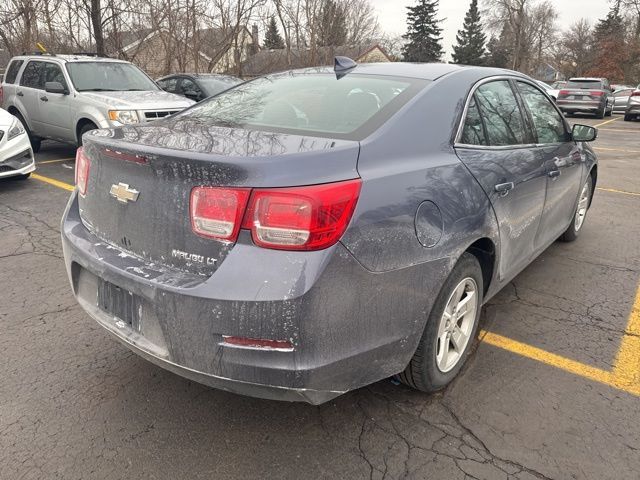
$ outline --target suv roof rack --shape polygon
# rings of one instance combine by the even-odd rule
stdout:
[[[78,56],[82,56],[99,57],[109,58],[108,56],[104,55],[100,55],[96,52],[74,52],[70,55]]]
[[[39,51],[27,52],[22,52],[23,57],[24,56],[56,56],[54,53],[44,52]]]

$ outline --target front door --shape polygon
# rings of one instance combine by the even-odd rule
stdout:
[[[500,230],[500,245],[499,274],[501,280],[512,278],[529,262],[534,252],[534,242],[541,218],[545,200],[546,178],[544,162],[537,150],[511,82],[507,80],[495,80],[478,87],[470,103],[461,137],[458,141],[456,150],[459,157],[475,177],[488,196],[494,209]]]
[[[75,135],[71,110],[70,103],[73,99],[71,95],[65,94],[50,93],[42,91],[39,96],[39,117],[43,128],[47,133],[47,137],[67,142],[75,142]],[[45,62],[43,73],[43,89],[46,82],[59,82],[69,91],[68,84],[60,66],[56,63],[50,62]]]
[[[534,132],[538,146],[538,154],[544,163],[547,176],[547,191],[545,204],[535,243],[535,249],[543,248],[554,241],[566,230],[574,215],[584,169],[581,154],[576,144],[572,140],[566,123],[552,102],[536,87],[526,82],[516,82],[534,127]]]

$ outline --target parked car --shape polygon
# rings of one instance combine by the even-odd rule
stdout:
[[[285,72],[247,82],[171,117],[146,126],[133,125],[87,133],[76,162],[77,184],[62,219],[62,240],[66,266],[77,301],[99,324],[137,354],[177,374],[225,390],[267,398],[321,403],[348,391],[396,374],[409,386],[428,392],[443,388],[458,374],[476,337],[481,306],[559,237],[570,242],[581,234],[596,183],[597,159],[587,142],[596,139],[596,129],[576,124],[572,130],[556,106],[530,77],[504,70],[443,64],[360,64],[341,59],[337,67]]]
[[[39,55],[18,55],[10,61],[2,88],[0,102],[5,109],[19,118],[27,130],[34,151],[38,152],[42,138],[81,145],[83,133],[95,129],[147,122],[178,112],[192,104],[191,100],[163,91],[139,68],[127,61],[81,55]]]
[[[214,74],[176,74],[163,77],[157,80],[158,85],[164,90],[176,94],[181,95],[197,102],[201,101],[208,97],[216,95],[242,82],[239,78],[231,76]]]
[[[34,157],[26,131],[19,119],[4,110],[0,108],[0,178],[11,177],[16,177],[20,179],[27,179],[35,169],[35,164]]]
[[[614,99],[611,88],[607,79],[601,78],[572,78],[562,90],[560,90],[557,99],[557,103],[560,108],[565,114],[570,115],[577,113],[586,113],[593,114],[598,118],[603,118],[612,114],[614,106]]]
[[[626,88],[615,90],[613,94],[614,98],[614,113],[624,113],[626,110],[629,103],[629,99],[634,91],[635,89],[632,87]]]
[[[628,103],[624,113],[624,120],[629,121],[640,118],[640,85],[638,85],[638,88],[632,92],[628,100]]]
[[[536,81],[536,82],[552,99],[552,100],[556,101],[557,97],[558,91],[553,89],[546,83],[542,81]]]

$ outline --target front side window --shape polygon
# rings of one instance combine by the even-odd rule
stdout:
[[[545,144],[559,143],[569,141],[568,136],[563,119],[553,105],[542,92],[530,84],[522,82],[518,82],[518,87],[522,97],[531,115],[538,143]]]
[[[14,60],[9,66],[7,72],[5,76],[5,82],[9,84],[13,84],[15,82],[18,72],[20,68],[24,62],[23,60]]]
[[[53,63],[47,62],[45,67],[44,74],[44,83],[51,82],[56,82],[60,83],[63,87],[67,88],[66,81],[64,75],[60,66]]]
[[[333,138],[360,140],[380,126],[394,113],[429,82],[423,80],[367,75],[350,74],[338,79],[335,74],[313,73],[285,73],[257,79],[222,93],[174,117],[179,120],[191,120],[213,125],[317,136],[329,136]]]
[[[480,113],[474,97],[472,98],[467,111],[467,115],[460,140],[464,145],[488,145]]]
[[[171,77],[173,78],[169,78],[161,80],[157,82],[160,87],[164,90],[172,93],[176,93],[177,82],[178,78],[176,77]]]
[[[43,79],[41,74],[44,67],[44,62],[38,61],[30,61],[25,68],[21,80],[20,85],[26,87],[40,89],[44,89],[44,84],[40,81]]]
[[[522,113],[510,84],[508,80],[500,80],[481,85],[477,90],[475,95],[486,130],[487,139],[490,146],[500,146],[521,145],[529,143]]]
[[[182,94],[187,94],[187,93],[196,95],[200,95],[201,91],[194,81],[188,78],[183,78],[180,86],[180,90]]]
[[[131,64],[118,62],[94,61],[87,61],[85,62],[71,62],[66,64],[67,71],[73,84],[78,92],[91,91],[158,91],[158,86],[137,67]]]

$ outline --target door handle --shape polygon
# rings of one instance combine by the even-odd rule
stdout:
[[[40,96],[40,100],[46,102],[48,102],[48,98],[46,96],[42,96],[41,98]]]
[[[18,91],[17,94],[17,96],[21,96],[20,97],[24,96],[23,92],[22,91]]]
[[[552,170],[548,172],[548,175],[549,177],[554,179],[560,177],[561,173],[561,171],[559,170]]]
[[[506,196],[515,186],[516,185],[512,182],[508,182],[508,183],[497,184],[494,188],[496,192],[500,194],[500,196]]]

